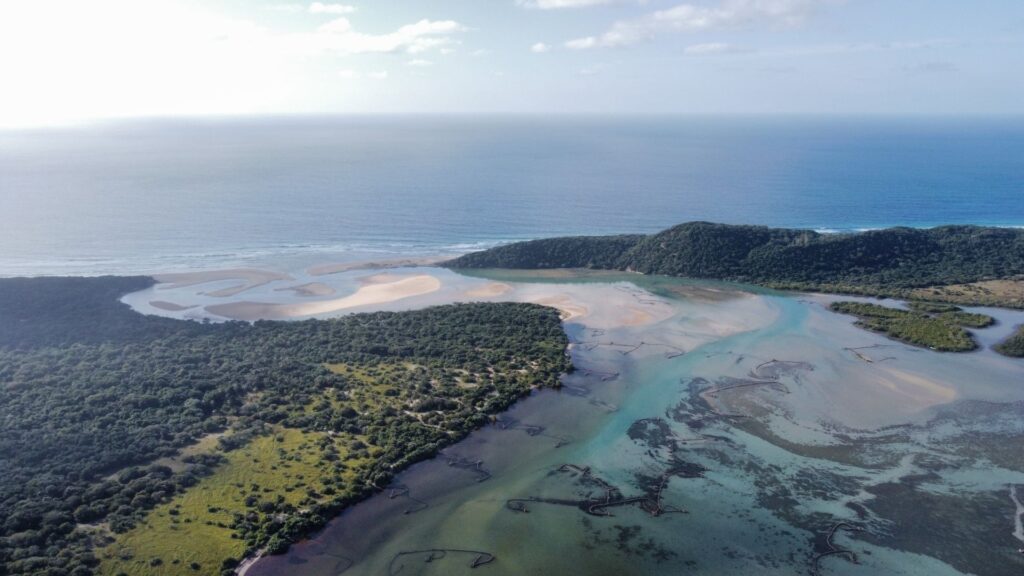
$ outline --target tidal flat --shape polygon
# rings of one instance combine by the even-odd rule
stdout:
[[[391,269],[396,278],[426,275],[438,279],[438,290],[344,310],[407,309],[458,301],[528,301],[556,306],[562,313],[576,371],[564,377],[561,390],[540,390],[436,458],[410,467],[373,497],[346,510],[315,537],[247,566],[247,576],[287,573],[312,576],[372,574],[803,574],[1006,575],[1024,571],[1020,495],[1024,480],[1024,364],[988,349],[1024,320],[1024,312],[997,311],[997,325],[973,331],[983,349],[956,355],[911,347],[853,326],[851,318],[828,311],[829,296],[777,293],[743,286],[616,273],[487,271],[468,277],[435,267]],[[297,298],[272,282],[226,297],[203,293],[218,285],[158,286],[124,298],[139,311],[179,317],[214,317],[206,306],[241,299],[287,305]],[[358,292],[365,269],[317,277],[341,296]],[[183,310],[148,307],[157,295]],[[289,283],[307,281],[304,275],[290,271]]]

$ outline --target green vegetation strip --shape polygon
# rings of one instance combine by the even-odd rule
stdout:
[[[396,472],[458,440],[537,386],[557,386],[560,374],[571,369],[565,351],[568,342],[556,310],[529,304],[463,304],[409,312],[361,314],[325,321],[204,324],[138,315],[117,300],[120,294],[153,284],[148,278],[43,278],[0,280],[0,575],[172,574],[221,574],[255,551],[280,552],[349,505],[387,484]]]
[[[992,281],[1024,275],[1024,230],[971,226],[947,226],[928,229],[897,228],[846,234],[822,234],[815,231],[691,222],[651,235],[552,238],[512,244],[462,256],[446,264],[453,268],[490,268],[527,269],[580,268],[631,271],[652,274],[745,282],[783,289],[942,300],[1013,307],[1023,307],[1018,284],[1004,286]],[[963,287],[954,291],[931,288],[954,285]]]
[[[994,324],[994,319],[985,315],[965,312],[954,306],[912,302],[908,305],[909,311],[873,304],[847,301],[831,303],[830,310],[839,313],[853,315],[858,318],[857,325],[863,328],[884,334],[899,341],[940,351],[962,352],[977,349],[977,344],[964,326],[982,328]]]

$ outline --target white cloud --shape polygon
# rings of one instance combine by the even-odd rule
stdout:
[[[349,33],[352,29],[351,22],[346,18],[337,18],[322,25],[318,28],[318,32],[326,33],[339,34]]]
[[[601,64],[597,64],[593,65],[587,66],[578,71],[578,74],[582,76],[593,76],[598,74],[602,72],[605,67]]]
[[[517,0],[518,5],[530,8],[535,8],[544,10],[568,8],[576,8],[610,4],[622,1],[623,0]]]
[[[408,62],[407,61],[407,65],[415,67],[428,67],[433,65],[433,62],[428,60],[422,59],[415,59]]]
[[[542,42],[537,42],[530,47],[531,52],[536,53],[545,53],[550,51],[550,46]]]
[[[911,75],[920,75],[943,74],[954,73],[959,71],[959,67],[955,63],[947,61],[931,61],[917,64],[910,66],[903,67],[903,71]]]
[[[565,42],[565,47],[572,49],[585,49],[592,48],[598,45],[598,38],[591,36],[589,37],[579,38]]]
[[[388,71],[384,70],[382,71],[378,71],[367,74],[368,77],[375,80],[386,80],[389,76]]]
[[[437,51],[442,55],[449,55],[454,54],[457,50],[454,48],[447,47],[443,48],[441,48]]]
[[[77,0],[51,0],[47,2],[0,2],[0,69],[3,79],[0,91],[0,126],[52,124],[101,117],[202,114],[236,114],[336,106],[325,90],[310,90],[320,80],[310,77],[311,63],[322,58],[325,65],[335,56],[390,53],[417,58],[455,44],[465,28],[453,20],[422,20],[395,28],[365,32],[355,22],[339,16],[297,32],[291,27],[277,28],[227,15],[199,3],[170,0],[99,0],[90,3]],[[358,76],[355,72],[335,72],[340,68],[361,68],[346,64],[327,68],[332,81]],[[359,72],[358,77],[380,79],[387,75]],[[310,6],[300,1],[302,12]]]
[[[303,11],[304,7],[300,4],[290,3],[285,3],[281,4],[277,4],[266,6],[262,9],[269,11],[276,12],[284,12],[295,13]]]
[[[356,32],[347,18],[337,18],[321,26],[314,35],[301,38],[300,42],[308,48],[352,54],[377,53],[400,53],[419,54],[434,48],[456,43],[451,34],[462,32],[466,29],[460,24],[452,20],[434,21],[424,19],[412,24],[403,26],[392,32],[381,34],[371,34]]]
[[[727,43],[716,42],[712,43],[706,43],[691,45],[684,48],[684,54],[692,56],[726,54],[735,53],[744,51],[742,49],[734,45]]]
[[[772,27],[800,25],[817,7],[834,0],[723,0],[716,8],[693,4],[681,4],[674,7],[653,12],[637,18],[615,22],[606,32],[598,36],[590,36],[567,41],[565,46],[575,49],[586,49],[600,47],[619,47],[633,44],[649,39],[662,32],[693,32],[766,26]]]
[[[358,73],[354,70],[350,69],[342,69],[337,72],[339,77],[346,79],[353,79],[358,77]]]
[[[309,5],[308,12],[312,14],[330,14],[334,15],[349,14],[354,12],[357,10],[354,6],[342,4],[329,4],[318,2],[314,2]]]

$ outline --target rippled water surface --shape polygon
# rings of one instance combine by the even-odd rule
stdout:
[[[283,260],[318,260],[459,252],[517,239],[576,234],[649,233],[689,220],[841,230],[899,225],[920,226],[960,223],[1024,226],[1024,122],[1018,119],[961,120],[878,118],[479,118],[369,117],[200,121],[132,121],[74,128],[0,133],[0,275],[133,273],[246,265],[280,265]]]

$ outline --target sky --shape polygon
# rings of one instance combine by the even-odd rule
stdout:
[[[1024,0],[346,0],[342,2],[293,2],[279,0],[0,0],[0,127],[49,125],[118,117],[287,114],[500,113],[545,114],[837,114],[1024,115]]]

